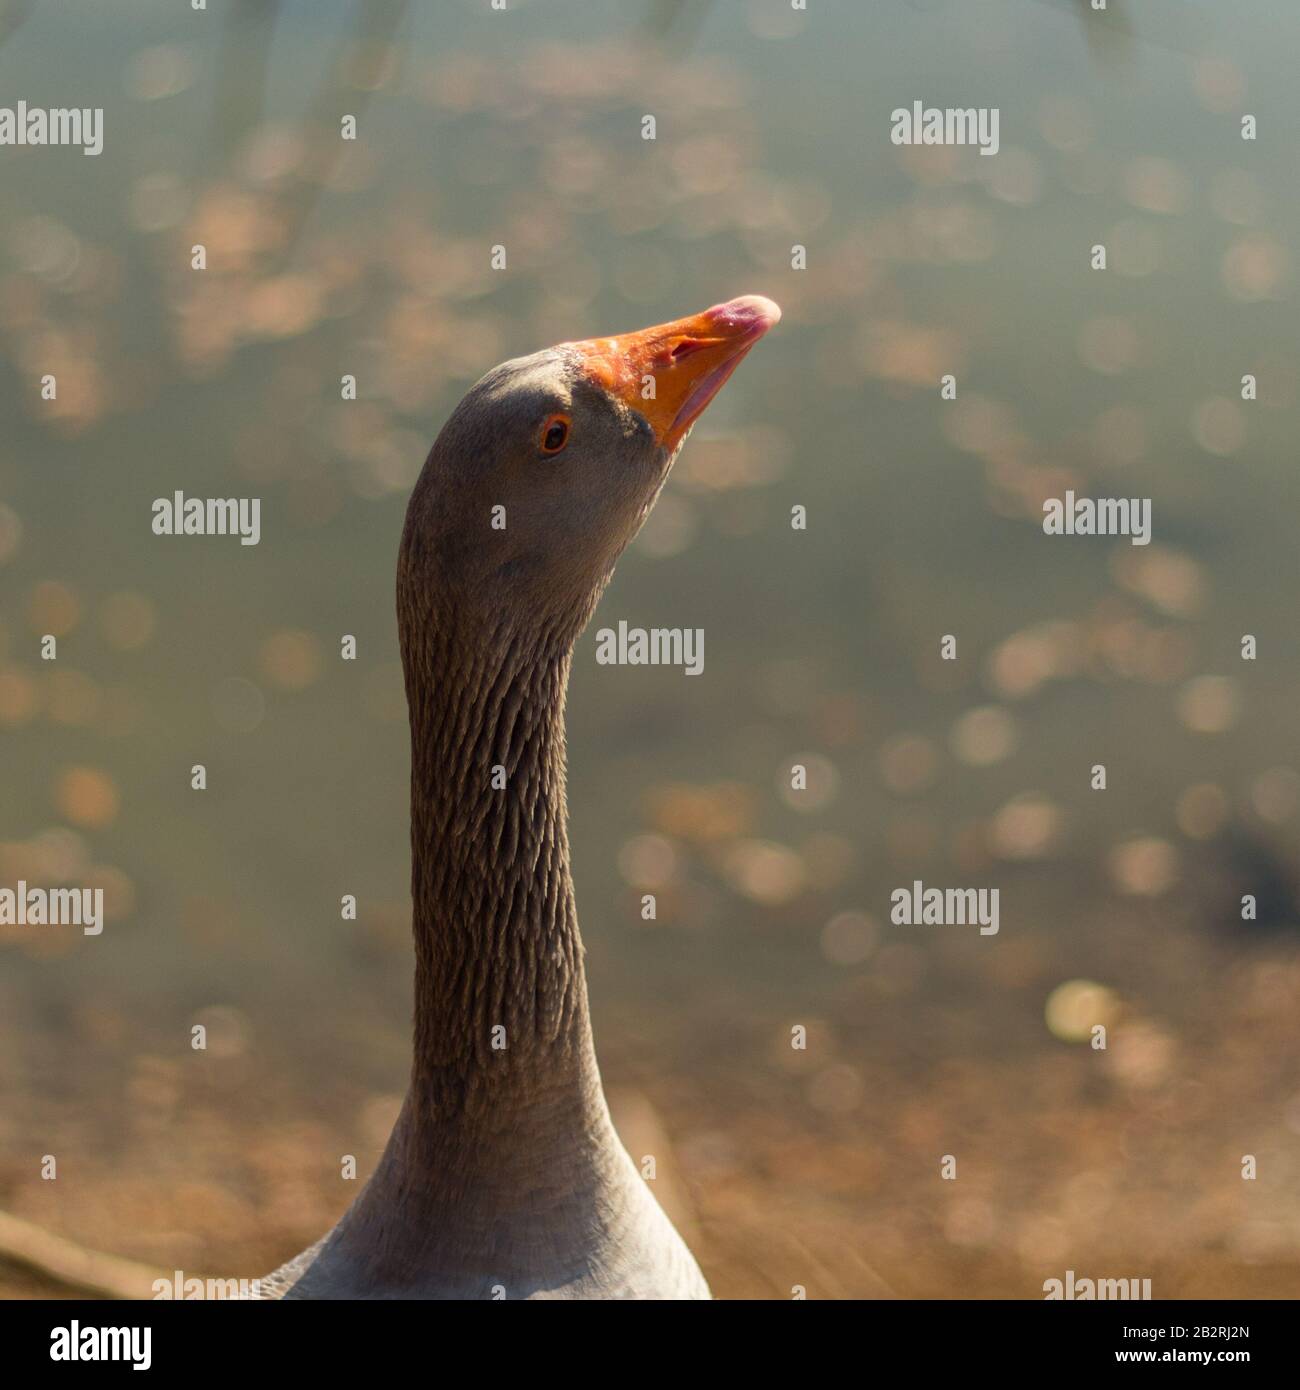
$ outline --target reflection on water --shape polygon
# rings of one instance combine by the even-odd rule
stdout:
[[[604,603],[607,621],[707,628],[706,674],[598,666],[585,638],[570,697],[572,839],[605,1074],[651,1100],[672,1140],[720,1294],[1024,1294],[1064,1268],[1141,1266],[1162,1295],[1297,1291],[1296,891],[1296,390],[1293,126],[1296,13],[1280,8],[1265,25],[1203,5],[1054,4],[676,5],[409,6],[238,4],[206,13],[0,7],[0,101],[104,106],[105,153],[0,148],[0,739],[0,878],[103,886],[109,921],[101,939],[0,927],[0,1205],[162,1266],[256,1273],[323,1230],[343,1204],[333,1154],[375,1155],[403,1085],[409,1012],[404,718],[391,580],[405,497],[442,417],[487,365],[544,344],[660,321],[749,290],[777,298],[785,320],[710,411]],[[913,881],[1001,886],[1000,935],[893,927],[889,892]],[[175,492],[263,498],[261,545],[153,538],[151,501]],[[1065,493],[1152,498],[1153,544],[1044,538],[1042,501]],[[1000,106],[1002,152],[890,145],[889,112],[915,102]],[[79,1177],[51,1197],[31,1154],[70,1154]],[[937,1163],[955,1153],[962,1182],[939,1190]],[[186,1045],[196,1020],[210,1029],[202,1061]],[[360,923],[339,921],[341,894],[359,896]]]

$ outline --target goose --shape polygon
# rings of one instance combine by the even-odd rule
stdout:
[[[594,1052],[567,839],[564,705],[573,650],[622,554],[650,512],[689,430],[747,353],[781,316],[772,300],[747,294],[680,320],[613,337],[566,343],[492,368],[461,400],[434,443],[409,500],[397,567],[397,615],[411,736],[411,829],[415,994],[413,1059],[408,1092],[376,1171],[337,1225],[321,1240],[261,1282],[261,1297],[295,1299],[709,1299],[710,1291],[696,1261],[643,1180],[613,1129]]]

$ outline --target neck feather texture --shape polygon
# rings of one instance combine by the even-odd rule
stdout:
[[[414,1057],[410,1090],[378,1170],[338,1232],[376,1285],[408,1285],[431,1267],[494,1278],[513,1269],[582,1269],[603,1241],[616,1248],[635,1212],[645,1219],[645,1195],[612,1129],[592,1047],[580,942],[568,860],[565,796],[564,700],[576,623],[561,632],[465,631],[453,617],[399,611],[412,737],[412,879],[416,960]]]
[[[412,884],[416,957],[415,1082],[443,1118],[547,1082],[590,1047],[582,953],[570,874],[566,821],[564,703],[572,649],[546,633],[426,631],[407,643],[407,688],[412,734]]]

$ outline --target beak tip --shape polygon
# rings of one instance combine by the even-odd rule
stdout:
[[[772,300],[760,295],[752,294],[738,297],[708,310],[708,316],[722,325],[739,329],[764,333],[780,321],[782,314],[780,307]]]

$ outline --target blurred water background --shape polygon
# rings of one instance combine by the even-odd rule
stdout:
[[[0,104],[103,106],[105,152],[0,148],[0,881],[100,883],[111,914],[103,936],[0,927],[0,1209],[164,1269],[257,1275],[318,1236],[350,1200],[338,1155],[375,1160],[405,1084],[410,1010],[406,726],[391,596],[405,498],[442,419],[482,370],[548,343],[658,323],[746,291],[775,297],[786,317],[704,417],[596,621],[705,628],[705,674],[596,666],[591,631],[576,658],[569,712],[571,835],[601,1064],[626,1122],[673,1151],[674,1204],[721,1296],[1034,1296],[1065,1271],[1154,1278],[1155,1294],[1300,1294],[1297,638],[1296,84],[1300,10],[1285,4],[1112,3],[1106,15],[1054,0],[821,0],[801,14],[782,0],[472,3],[33,3],[0,3]],[[1153,498],[1154,543],[1044,537],[1040,502],[1064,492]],[[889,892],[913,881],[1001,888],[1001,932],[891,926]],[[890,111],[914,103],[1001,108],[1000,154],[890,144]],[[152,536],[153,498],[260,495],[262,543]],[[0,1292],[17,1297],[45,1286],[0,1264]],[[339,114],[359,116],[358,141],[339,140]],[[340,921],[341,894],[359,896],[359,922]]]

